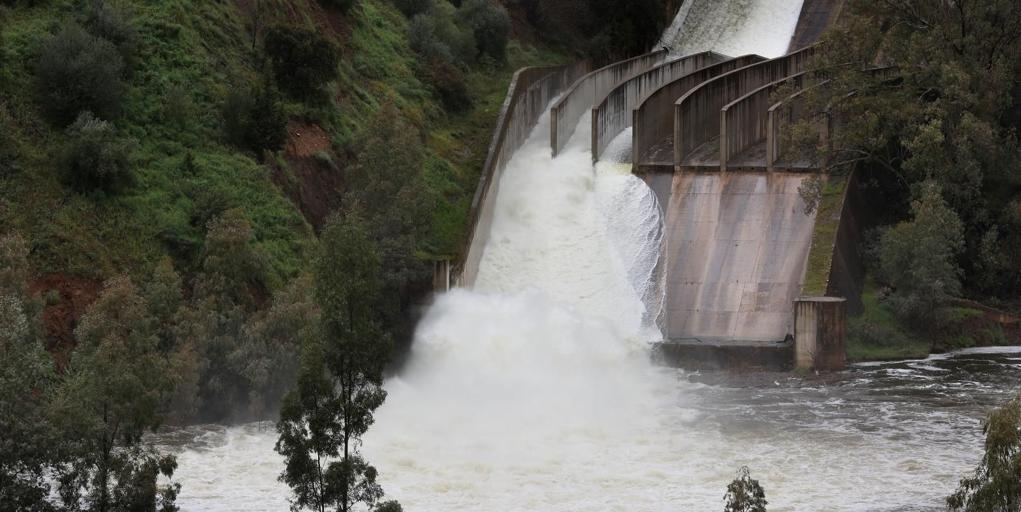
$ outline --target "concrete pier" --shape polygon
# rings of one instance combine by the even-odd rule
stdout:
[[[837,297],[804,297],[796,300],[794,309],[795,319],[794,343],[795,347],[795,365],[799,370],[838,371],[846,368],[846,330],[847,326],[846,315],[847,305],[845,299]]]

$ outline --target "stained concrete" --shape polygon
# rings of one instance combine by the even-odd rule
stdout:
[[[762,173],[678,172],[668,178],[660,173],[644,177],[657,194],[665,211],[664,269],[666,284],[666,309],[663,328],[667,339],[782,341],[793,329],[792,304],[801,291],[814,225],[814,214],[805,214],[798,188],[808,176],[804,174]]]

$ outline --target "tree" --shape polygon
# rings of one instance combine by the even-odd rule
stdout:
[[[134,181],[131,162],[131,156],[135,143],[132,139],[120,137],[112,124],[97,118],[90,112],[83,112],[67,130],[67,138],[61,160],[65,181],[72,187],[81,192],[95,191],[118,192],[131,185]]]
[[[409,43],[412,49],[428,61],[438,60],[463,68],[473,62],[477,54],[477,49],[472,30],[457,23],[457,10],[448,1],[434,1],[426,11],[413,17],[409,27]]]
[[[177,484],[159,485],[156,479],[161,475],[170,478],[176,466],[173,456],[161,456],[141,439],[145,432],[154,430],[161,424],[163,408],[173,388],[173,383],[166,360],[157,348],[158,341],[147,304],[131,281],[124,276],[107,281],[101,295],[81,319],[75,333],[78,344],[65,370],[66,374],[55,394],[50,420],[61,427],[64,438],[76,440],[61,447],[69,452],[69,461],[56,469],[62,503],[77,509],[79,503],[87,503],[89,510],[100,512],[147,509],[168,512],[177,510],[174,504],[178,488]]]
[[[275,26],[268,30],[264,38],[264,49],[272,65],[276,82],[282,89],[297,98],[310,99],[322,90],[323,86],[338,76],[339,53],[335,45],[314,31],[302,28],[289,26]]]
[[[509,16],[505,8],[488,0],[466,0],[458,11],[459,20],[472,31],[478,52],[477,57],[487,57],[500,65],[506,61],[506,51],[511,25]]]
[[[303,341],[314,334],[314,325],[318,322],[319,312],[312,295],[313,282],[310,276],[305,275],[294,280],[274,295],[272,303],[267,310],[251,317],[243,328],[241,344],[231,356],[232,364],[247,381],[249,390],[248,403],[253,417],[259,417],[267,411],[276,411],[283,397],[294,384],[298,371],[299,361],[295,354],[300,354]]]
[[[241,148],[256,152],[277,150],[282,146],[286,138],[286,125],[287,119],[277,91],[271,85],[258,85],[246,90],[234,90],[228,95],[222,110],[223,128],[229,142]]]
[[[880,243],[880,264],[882,277],[894,287],[895,292],[891,299],[896,310],[907,319],[924,320],[930,317],[937,307],[961,293],[960,273],[957,258],[964,246],[963,226],[956,214],[946,205],[935,183],[925,183],[920,188],[920,198],[912,203],[913,219],[898,224],[884,233]]]
[[[321,310],[318,333],[307,340],[302,352],[302,364],[296,389],[286,396],[277,427],[280,436],[275,449],[285,458],[286,466],[280,478],[294,491],[293,510],[308,508],[322,512],[329,508],[347,512],[360,502],[370,508],[393,510],[393,504],[377,504],[384,492],[376,481],[377,471],[361,457],[358,448],[361,437],[373,423],[373,412],[385,401],[386,393],[382,388],[382,371],[389,354],[390,343],[379,322],[375,305],[381,286],[379,257],[363,223],[359,218],[350,215],[346,218],[331,216],[322,234],[320,252],[315,265],[315,299]]]
[[[428,10],[431,8],[432,0],[394,0],[395,5],[406,17],[411,18]]]
[[[727,492],[724,498],[725,504],[725,512],[766,512],[766,506],[768,503],[765,498],[765,493],[758,481],[751,478],[749,468],[743,467],[739,470],[737,478],[730,483],[727,488]]]
[[[382,263],[384,285],[397,290],[425,274],[429,271],[416,254],[419,242],[424,238],[430,227],[431,212],[435,205],[435,199],[422,191],[429,189],[424,182],[422,170],[425,155],[419,130],[407,122],[392,103],[386,103],[363,130],[361,138],[356,142],[357,165],[350,173],[350,191],[345,200],[346,211],[358,211],[364,215],[371,236],[378,247]]]
[[[124,69],[123,59],[115,46],[104,39],[91,35],[74,22],[64,24],[61,30],[42,45],[36,68],[36,87],[41,107],[58,126],[65,126],[76,120],[82,111],[89,111],[103,118],[112,119],[120,113],[122,101],[126,88],[122,80]]]
[[[236,361],[246,320],[258,309],[258,298],[266,294],[264,265],[262,255],[252,246],[253,236],[252,226],[240,209],[230,209],[209,223],[204,250],[201,273],[197,276],[192,304],[179,313],[178,342],[195,351],[199,362],[198,403],[200,417],[212,421],[221,420],[236,412],[239,405],[244,404],[249,394],[248,384]]]
[[[51,491],[47,478],[47,470],[56,458],[51,449],[57,434],[45,416],[45,407],[56,377],[50,357],[44,350],[36,326],[33,307],[25,293],[25,281],[28,276],[28,249],[23,239],[15,235],[0,236],[0,512],[30,511],[39,512],[52,510],[52,506],[45,501]]]
[[[831,79],[826,86],[806,89],[810,111],[826,114],[836,128],[831,135],[832,150],[824,146],[818,158],[842,164],[861,164],[863,183],[874,184],[870,194],[884,207],[876,209],[882,223],[894,224],[909,217],[915,189],[923,182],[936,182],[945,202],[958,216],[963,227],[963,256],[960,260],[965,292],[970,295],[995,294],[1006,298],[1021,290],[1021,265],[1003,265],[1003,260],[1021,261],[1021,216],[1015,215],[1012,205],[1021,200],[1021,154],[1016,135],[1020,99],[1016,80],[1021,64],[1016,57],[1021,49],[1021,4],[1007,0],[963,2],[855,0],[841,13],[842,22],[827,34],[825,44],[818,47],[817,79]],[[874,68],[886,68],[885,72],[862,72]]]
[[[134,26],[131,13],[120,9],[105,0],[92,0],[84,25],[85,29],[93,35],[109,42],[114,45],[121,57],[126,72],[130,74],[135,64],[138,41],[138,34]]]
[[[1003,406],[991,412],[983,428],[985,435],[985,451],[982,461],[971,477],[963,478],[957,491],[947,499],[949,510],[956,512],[1014,512],[1021,509],[1021,394]]]

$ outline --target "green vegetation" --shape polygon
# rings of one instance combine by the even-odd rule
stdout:
[[[386,391],[382,389],[383,371],[389,357],[390,346],[378,305],[383,291],[382,261],[363,221],[354,214],[344,218],[333,216],[321,234],[321,252],[315,264],[315,301],[321,309],[316,334],[306,340],[302,353],[302,364],[297,386],[285,399],[277,429],[280,435],[276,450],[285,457],[286,468],[280,478],[293,489],[295,507],[324,511],[328,509],[346,512],[361,503],[373,510],[384,494],[376,479],[377,471],[359,455],[360,440],[373,422],[373,412],[385,401]],[[385,510],[400,510],[399,505],[389,501]]]
[[[807,296],[826,296],[829,281],[834,250],[844,204],[844,197],[849,177],[845,175],[832,175],[825,178],[811,178],[805,182],[801,194],[810,199],[808,206],[816,211],[816,219],[803,289],[803,294]]]
[[[853,361],[907,359],[915,359],[927,357],[931,349],[931,343],[924,338],[920,338],[899,320],[889,304],[881,299],[880,291],[874,283],[868,283],[862,293],[863,314],[849,319],[847,346],[847,357]]]
[[[751,478],[749,468],[743,467],[739,470],[737,478],[728,485],[726,494],[724,498],[725,504],[724,512],[766,512],[767,501],[764,490],[757,480]]]
[[[825,112],[840,126],[829,145],[819,145],[807,121],[788,132],[794,146],[816,153],[809,157],[837,163],[838,169],[858,168],[858,181],[866,187],[869,214],[880,225],[865,251],[869,277],[888,289],[882,301],[912,338],[930,340],[936,350],[1004,341],[1003,329],[985,317],[957,318],[951,314],[957,305],[971,299],[1013,311],[1021,288],[1021,224],[1017,206],[1021,201],[1021,150],[1017,140],[1021,100],[1015,80],[1021,70],[1021,46],[1016,23],[1019,5],[1008,1],[957,3],[951,8],[920,0],[892,3],[879,0],[853,0],[844,11],[841,22],[825,36],[829,43],[819,48],[818,79],[832,79],[827,87],[810,88],[805,95],[812,109]],[[806,280],[806,293],[822,292],[827,269],[815,249],[830,238],[829,214],[821,211]],[[880,354],[915,353],[910,342],[884,325],[859,325],[859,338],[900,340],[906,345],[880,350]],[[820,211],[827,207],[828,185],[819,202]],[[889,66],[886,72],[861,71]]]
[[[325,85],[336,78],[339,56],[334,44],[310,29],[284,26],[276,26],[269,29],[264,36],[264,46],[266,54],[272,65],[275,81],[286,91],[298,98],[307,99],[317,95]]]
[[[66,132],[67,140],[62,157],[63,178],[68,185],[81,192],[99,191],[112,192],[120,191],[133,184],[133,178],[130,157],[134,144],[133,140],[119,137],[114,127],[108,122],[95,118],[91,112],[83,112]]]
[[[946,500],[950,511],[957,512],[1007,512],[1017,510],[1021,504],[1021,422],[1021,395],[990,413],[983,427],[985,438],[983,459],[972,476],[963,478],[957,491]]]

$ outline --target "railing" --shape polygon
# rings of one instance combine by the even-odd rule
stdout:
[[[554,157],[561,152],[573,134],[581,117],[600,101],[618,84],[663,62],[669,56],[665,50],[659,50],[600,68],[587,74],[576,82],[551,109],[551,146]]]
[[[502,173],[512,156],[524,143],[551,101],[590,69],[588,61],[572,65],[540,68],[524,68],[515,73],[512,79],[489,147],[489,152],[471,206],[469,217],[469,233],[455,268],[456,283],[460,286],[471,287],[477,275],[485,242],[489,237],[493,214],[493,201],[487,200],[495,196]]]
[[[810,47],[791,54],[747,66],[713,78],[692,89],[676,101],[674,108],[674,164],[677,169],[683,166],[684,160],[698,148],[721,134],[721,111],[724,106],[747,93],[764,85],[798,73],[805,70],[814,53],[814,47]]]
[[[698,85],[721,74],[765,60],[762,56],[754,55],[745,55],[703,68],[668,83],[648,95],[632,113],[632,147],[633,163],[638,166],[643,158],[659,144],[671,142],[673,138],[674,120],[671,114],[676,100]]]
[[[618,85],[596,106],[592,110],[592,153],[594,161],[598,161],[601,154],[615,137],[632,125],[633,117],[632,111],[646,99],[648,95],[666,84],[695,71],[729,58],[714,52],[703,52],[673,60],[655,67],[633,77]]]
[[[770,107],[768,113],[767,129],[766,162],[767,170],[772,171],[776,169],[778,160],[790,152],[789,141],[784,140],[783,132],[787,127],[804,119],[805,115],[804,95],[815,87],[826,87],[832,81],[826,80],[817,84],[799,90]],[[828,118],[824,113],[816,114],[820,121],[814,125],[821,141],[828,144],[830,139]]]
[[[723,107],[720,113],[720,169],[725,172],[734,157],[762,142],[768,142],[770,127],[771,95],[783,86],[790,85],[800,90],[806,77],[806,72],[801,72],[758,88]]]

